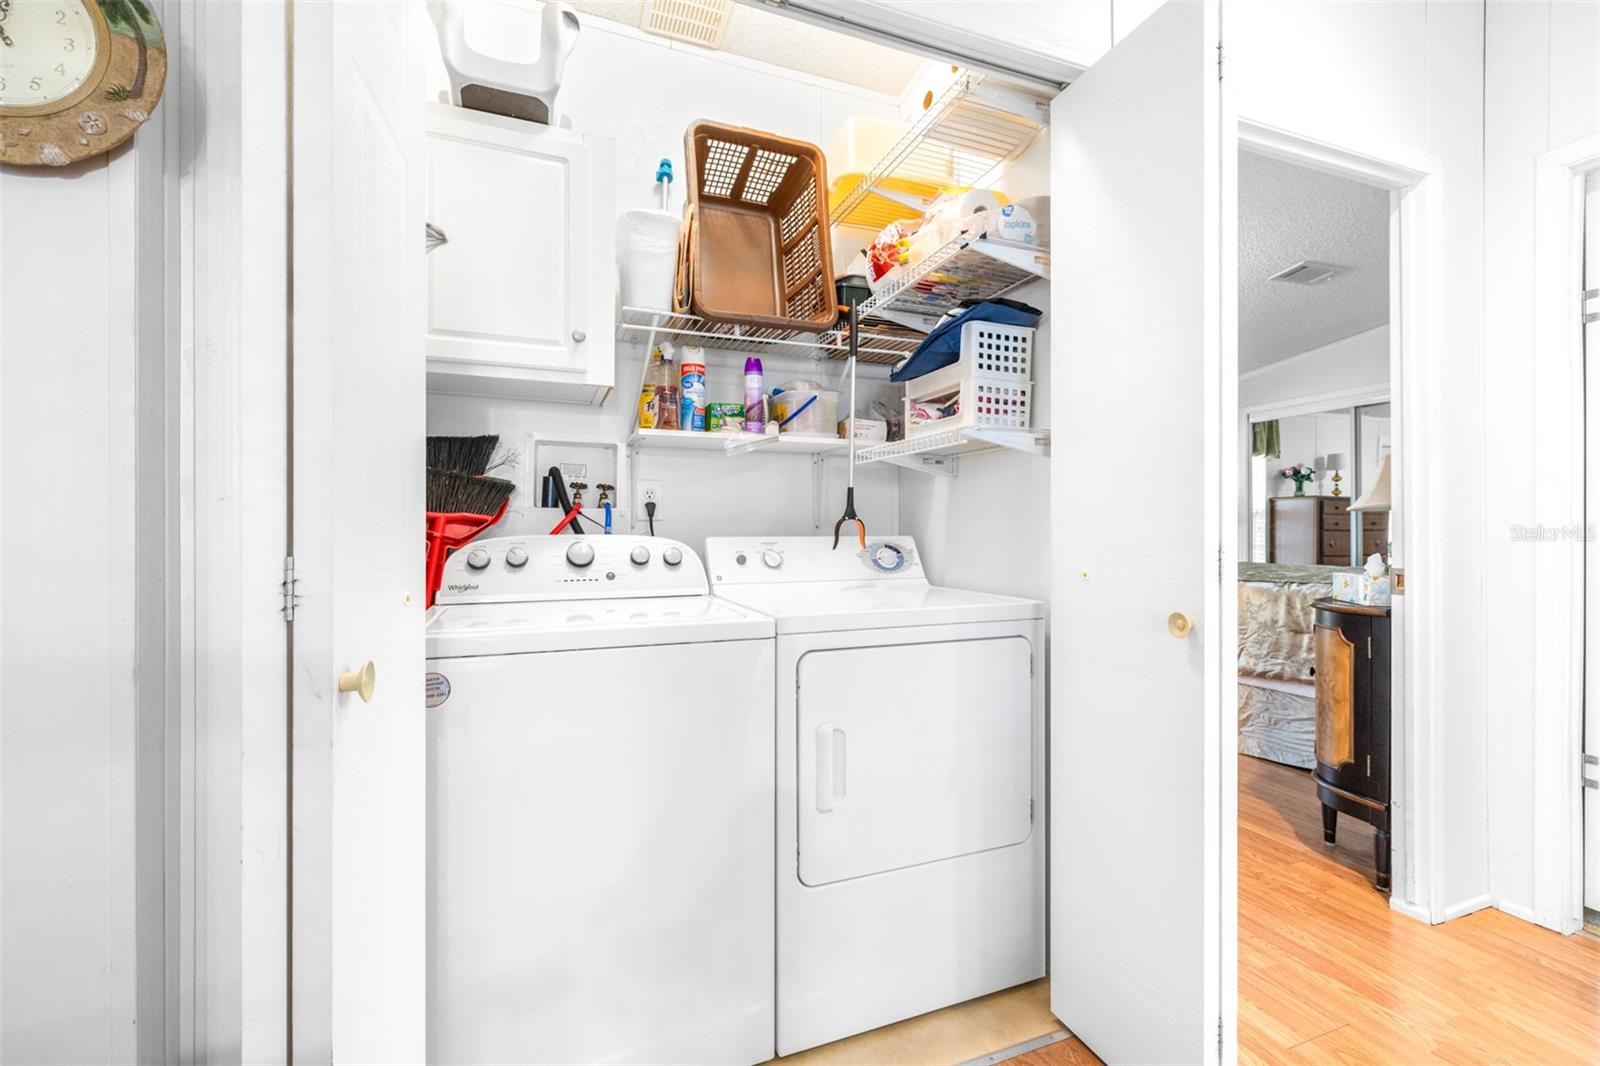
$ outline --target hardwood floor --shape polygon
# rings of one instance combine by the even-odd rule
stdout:
[[[1240,1063],[1600,1063],[1600,940],[1586,935],[1563,937],[1494,910],[1481,911],[1434,928],[1394,912],[1373,886],[1372,828],[1341,817],[1336,848],[1322,845],[1320,813],[1308,772],[1241,756],[1239,801]],[[1017,1066],[1089,1066],[1100,1061],[1074,1038],[1008,1060]]]
[[[1372,828],[1341,817],[1336,848],[1321,842],[1320,813],[1308,772],[1241,756],[1239,801],[1240,1055],[1241,1063],[1465,1063],[1586,1063],[1600,1061],[1600,941],[1584,936],[1564,937],[1490,909],[1433,928],[1390,910],[1386,896],[1373,889]]]

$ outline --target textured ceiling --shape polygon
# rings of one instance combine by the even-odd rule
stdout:
[[[721,51],[851,85],[898,95],[925,62],[922,58],[745,4],[734,4]],[[582,15],[602,18],[637,28],[642,25],[643,0],[567,0]]]
[[[1239,170],[1239,364],[1242,373],[1388,323],[1388,251],[1389,195],[1387,191],[1249,152],[1241,152]],[[1345,268],[1339,275],[1310,287],[1268,280],[1270,276],[1302,260],[1319,260]]]

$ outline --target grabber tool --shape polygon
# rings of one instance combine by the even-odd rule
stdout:
[[[866,277],[859,275],[844,275],[836,280],[836,294],[839,304],[847,310],[849,335],[848,374],[850,383],[849,396],[847,497],[843,515],[835,525],[833,549],[838,549],[841,532],[846,523],[853,522],[856,526],[859,545],[864,551],[866,547],[866,526],[855,510],[854,479],[856,439],[855,422],[857,401],[856,390],[856,369],[858,349],[858,306],[871,295],[870,283]]]

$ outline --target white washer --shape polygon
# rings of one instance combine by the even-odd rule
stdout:
[[[777,757],[778,1053],[787,1054],[1040,977],[1045,971],[1043,608],[1039,602],[931,586],[910,537],[881,538],[833,550],[831,538],[708,538],[706,559],[717,596],[774,617],[777,629]]]
[[[774,766],[772,620],[710,596],[699,556],[680,542],[648,537],[563,536],[483,539],[450,557],[428,627],[428,1058],[435,1062],[756,1063],[772,1057],[774,1035],[773,818]]]

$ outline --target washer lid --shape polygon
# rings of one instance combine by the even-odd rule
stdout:
[[[774,632],[773,621],[715,597],[703,596],[452,605],[433,607],[427,623],[427,658],[442,658],[771,638]]]
[[[1043,604],[1037,601],[928,585],[921,581],[873,581],[865,582],[803,582],[773,585],[719,587],[717,596],[773,617],[778,633],[799,633],[1039,619],[1043,617]]]

